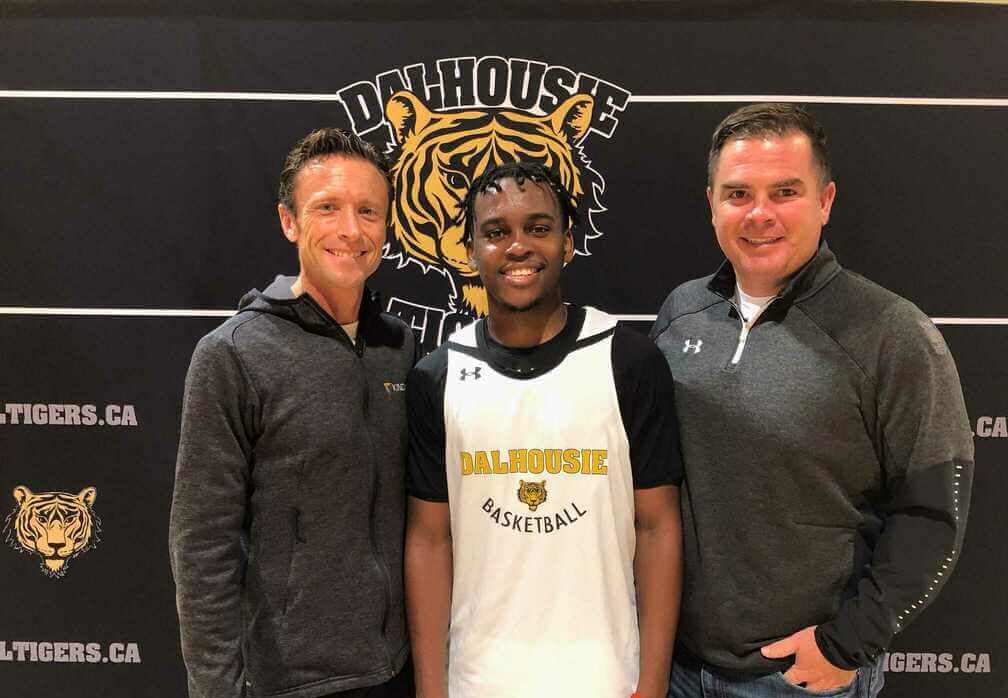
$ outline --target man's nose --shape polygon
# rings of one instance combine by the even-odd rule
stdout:
[[[529,249],[527,245],[527,240],[523,231],[518,231],[513,236],[506,250],[508,256],[515,257],[524,257],[529,253]]]
[[[769,198],[764,196],[756,196],[750,209],[747,214],[747,217],[751,223],[759,225],[774,221],[775,215],[773,205]]]
[[[343,220],[339,228],[339,234],[346,239],[355,239],[362,236],[362,230],[357,212],[349,209],[345,211]]]

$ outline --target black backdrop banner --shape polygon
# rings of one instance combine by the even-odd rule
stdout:
[[[464,144],[480,137],[494,142],[496,158],[535,157],[557,166],[575,189],[584,221],[567,277],[569,299],[605,309],[644,331],[672,286],[712,271],[720,260],[704,195],[706,150],[713,125],[738,104],[772,98],[805,103],[828,127],[839,193],[826,234],[841,263],[912,300],[935,319],[956,357],[976,438],[976,476],[970,524],[958,569],[933,607],[897,638],[887,658],[887,697],[1002,696],[1008,691],[1006,510],[1008,491],[1008,306],[1005,301],[1005,231],[1008,203],[997,184],[1008,170],[1006,68],[1008,7],[825,3],[819,13],[791,3],[761,3],[758,11],[737,3],[559,3],[543,10],[522,2],[478,16],[471,8],[420,3],[248,5],[242,15],[151,3],[10,3],[0,13],[0,517],[12,512],[0,544],[0,583],[6,594],[0,621],[0,696],[183,697],[185,685],[166,542],[183,379],[195,341],[229,314],[244,291],[296,270],[296,257],[276,221],[275,190],[283,157],[293,141],[322,124],[355,130],[391,155],[401,185],[384,260],[374,280],[389,309],[407,319],[428,351],[454,327],[480,313],[485,298],[462,261],[453,206],[482,163],[465,155]],[[55,492],[90,521],[92,536],[66,534],[75,556],[48,565],[18,538],[14,518],[23,501]],[[523,138],[507,140],[493,127],[514,127]],[[448,129],[454,138],[442,143],[434,132]]]

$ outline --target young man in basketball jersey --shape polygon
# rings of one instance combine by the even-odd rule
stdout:
[[[489,316],[457,332],[415,367],[406,390],[411,442],[407,476],[409,507],[406,547],[407,604],[419,695],[425,698],[665,697],[679,603],[682,552],[678,486],[682,478],[671,378],[661,353],[644,336],[616,326],[615,319],[597,310],[563,304],[561,288],[563,268],[573,255],[571,228],[577,217],[572,197],[555,174],[538,165],[511,163],[492,169],[474,182],[463,205],[468,252],[488,295]]]

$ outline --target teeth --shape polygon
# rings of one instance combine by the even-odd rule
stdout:
[[[521,277],[530,276],[537,272],[533,269],[527,268],[523,268],[519,269],[515,269],[509,270],[506,273],[507,276]]]
[[[338,257],[352,257],[363,256],[366,252],[355,252],[336,250],[326,248],[326,251],[331,254]]]
[[[779,240],[781,238],[763,239],[756,239],[744,238],[748,243],[759,246],[773,243]]]

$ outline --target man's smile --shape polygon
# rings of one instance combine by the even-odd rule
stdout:
[[[366,250],[358,251],[341,250],[330,248],[324,248],[327,253],[338,258],[351,258],[362,257],[368,254]]]
[[[531,283],[538,275],[542,271],[542,267],[536,266],[523,265],[521,266],[507,267],[500,272],[505,278],[509,282],[514,285],[525,285]]]
[[[740,239],[747,244],[757,247],[768,246],[783,240],[783,236],[758,238],[756,237],[746,237],[744,236]]]

